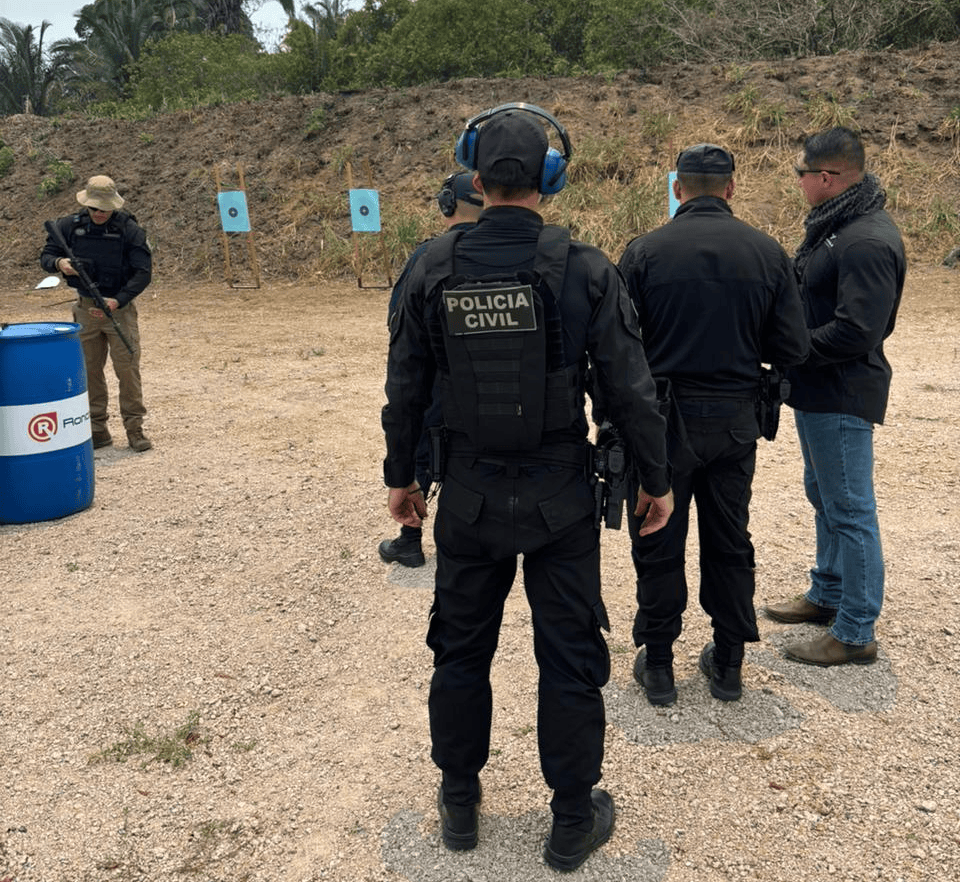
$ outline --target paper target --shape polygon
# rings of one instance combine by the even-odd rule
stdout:
[[[349,191],[350,207],[353,232],[379,232],[381,228],[378,191],[369,189],[355,189]]]
[[[244,191],[223,191],[218,194],[218,199],[222,228],[226,232],[250,232],[250,224]]]

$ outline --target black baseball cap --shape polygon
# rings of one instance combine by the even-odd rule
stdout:
[[[482,178],[489,175],[501,183],[509,185],[539,187],[544,160],[549,144],[547,135],[542,125],[530,115],[520,110],[508,110],[496,114],[479,128],[477,147],[477,168]],[[497,167],[501,162],[513,160],[519,167]],[[505,175],[517,180],[504,180]]]
[[[678,156],[676,164],[677,173],[698,174],[710,174],[723,175],[732,173],[735,169],[734,157],[729,151],[717,145],[708,143],[703,143],[683,149]]]

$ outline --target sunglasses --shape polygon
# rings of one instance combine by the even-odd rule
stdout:
[[[832,175],[841,175],[842,172],[833,170],[816,168],[804,168],[795,165],[794,168],[796,175],[801,178],[808,174],[813,174],[826,173]]]

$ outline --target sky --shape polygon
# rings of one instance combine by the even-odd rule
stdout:
[[[76,35],[73,29],[76,22],[75,14],[90,0],[0,0],[0,16],[21,25],[33,25],[37,31],[44,20],[51,23],[44,36],[44,47],[60,39],[75,39]],[[264,34],[257,34],[261,41],[268,49],[273,47],[282,35],[286,24],[286,17],[279,2],[275,0],[264,0],[263,5],[252,17],[255,27],[264,28]],[[294,5],[299,10],[302,4],[298,2]]]

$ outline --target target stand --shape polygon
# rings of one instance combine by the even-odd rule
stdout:
[[[346,162],[345,167],[352,224],[351,237],[353,245],[353,262],[359,288],[388,289],[393,287],[390,269],[390,264],[382,234],[379,207],[379,195],[375,189],[353,189],[352,168],[350,162]],[[359,236],[363,233],[376,233],[381,258],[383,263],[387,284],[363,285],[363,264]],[[367,160],[365,168],[368,181],[372,181],[372,173]]]
[[[238,189],[223,189],[219,164],[214,167],[214,176],[217,187],[217,200],[221,223],[221,239],[223,247],[225,270],[225,280],[231,288],[260,288],[260,271],[246,200],[244,174],[241,164],[237,163],[236,169]],[[231,236],[243,235],[246,239],[246,265],[252,281],[240,282],[235,279],[230,248]]]

